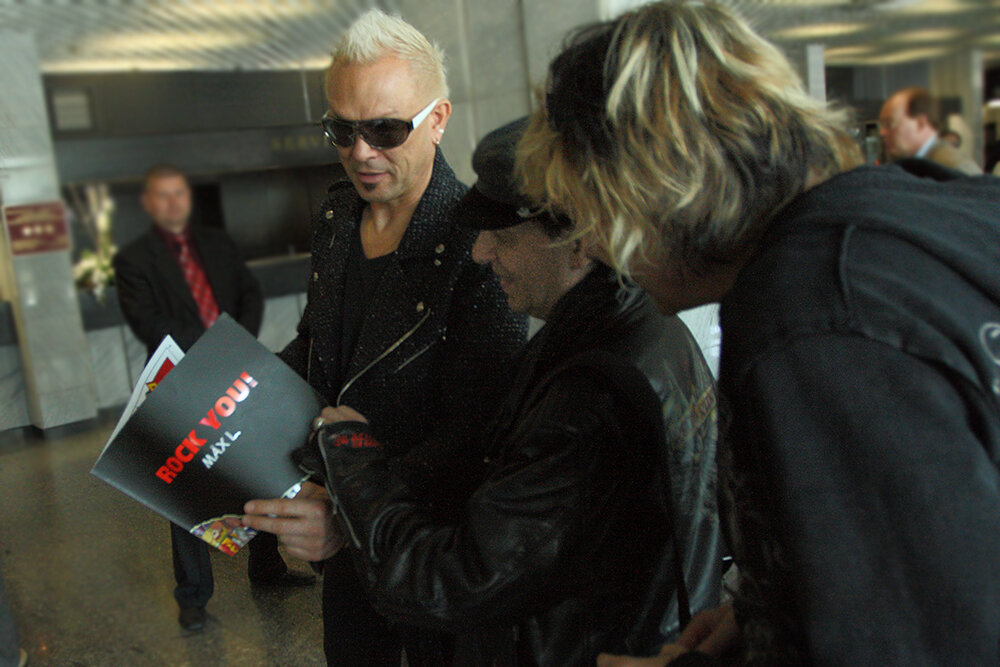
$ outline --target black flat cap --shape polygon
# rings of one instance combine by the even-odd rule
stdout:
[[[472,165],[478,180],[452,210],[451,215],[458,224],[465,227],[480,230],[499,229],[520,224],[532,217],[536,207],[518,191],[514,175],[514,166],[516,146],[527,126],[527,118],[523,117],[488,133],[478,144],[472,156]]]

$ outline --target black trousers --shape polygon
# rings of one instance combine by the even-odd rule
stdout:
[[[171,542],[174,573],[176,584],[174,596],[180,607],[205,607],[214,592],[214,580],[211,567],[210,554],[211,547],[202,540],[171,522]],[[261,532],[249,542],[248,577],[251,581],[271,578],[281,575],[287,571],[287,567],[277,549],[278,545],[277,537],[273,534]]]
[[[448,634],[389,622],[374,610],[353,565],[348,548],[344,549],[323,564],[323,593],[324,647],[328,665],[339,667],[399,667],[401,663],[401,649],[405,647],[408,666],[413,667],[445,667],[451,664],[455,638]]]

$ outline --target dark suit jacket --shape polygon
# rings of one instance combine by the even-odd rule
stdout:
[[[198,308],[176,259],[155,229],[151,230],[122,248],[114,257],[116,287],[122,312],[133,332],[147,347],[151,355],[164,337],[169,334],[186,352],[205,330],[199,316]],[[223,230],[192,226],[192,237],[220,312],[226,312],[256,337],[259,331],[263,312],[263,299],[259,283],[246,266],[236,245]]]

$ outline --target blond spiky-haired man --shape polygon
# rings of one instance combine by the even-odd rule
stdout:
[[[322,121],[326,136],[336,151],[347,178],[332,185],[314,226],[308,303],[295,338],[280,355],[334,405],[355,405],[376,421],[388,448],[390,463],[414,489],[440,505],[447,504],[451,487],[465,484],[464,475],[447,472],[459,453],[450,451],[456,442],[474,441],[508,360],[525,339],[525,320],[510,312],[498,281],[469,257],[476,236],[447,218],[448,209],[466,192],[438,148],[451,112],[442,52],[403,19],[373,9],[359,18],[340,39],[325,79],[328,109]],[[373,610],[334,525],[327,495],[310,484],[304,497],[291,500],[260,500],[247,506],[247,524],[277,533],[290,554],[309,559],[324,558],[324,645],[329,664],[399,667],[403,644],[410,666],[449,664],[451,648],[449,636],[389,623]]]

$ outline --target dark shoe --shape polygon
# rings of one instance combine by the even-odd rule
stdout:
[[[266,578],[250,578],[251,583],[258,585],[282,587],[304,587],[313,585],[316,581],[316,577],[314,575],[288,570],[280,575]]]
[[[180,610],[178,621],[183,630],[190,632],[197,632],[204,628],[206,617],[206,613],[204,607],[185,607]]]

